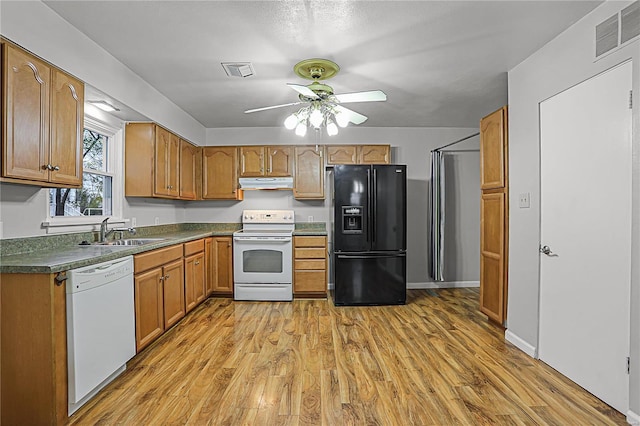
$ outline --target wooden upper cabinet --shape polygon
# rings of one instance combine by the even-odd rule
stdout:
[[[3,89],[2,128],[2,177],[10,181],[47,186],[67,186],[80,187],[82,182],[82,148],[84,88],[83,83],[10,43],[2,43],[2,85]]]
[[[52,182],[74,186],[82,186],[83,158],[83,148],[82,137],[84,129],[84,86],[82,82],[67,74],[54,68],[52,72],[50,139],[50,161],[53,167],[50,178]]]
[[[390,146],[388,145],[359,145],[357,150],[358,164],[391,164]]]
[[[238,148],[234,146],[211,146],[202,148],[202,199],[228,199],[241,200],[243,197],[243,191],[238,189]]]
[[[481,171],[481,189],[488,189],[503,188],[507,186],[507,148],[508,144],[507,121],[507,107],[505,106],[480,120],[480,149]]]
[[[195,199],[197,191],[197,178],[199,171],[199,148],[187,142],[181,140],[178,136],[154,123],[127,123],[125,133],[125,196],[132,196],[168,198],[181,198],[181,182],[186,182],[185,199]],[[195,150],[194,154],[195,158],[184,158],[187,168],[185,177],[181,172],[183,165],[182,155],[188,150]]]
[[[326,152],[327,164],[331,165],[346,164],[357,164],[358,157],[357,154],[357,147],[354,145],[326,145]]]
[[[264,146],[242,146],[239,148],[240,170],[240,177],[251,177],[264,176],[265,171],[264,166]]]
[[[324,199],[324,170],[323,151],[322,147],[310,146],[296,146],[294,153],[295,160],[294,187],[293,191],[295,199]]]
[[[287,146],[265,146],[266,172],[266,176],[281,177],[292,176],[293,172],[293,147]]]
[[[176,135],[161,127],[156,125],[155,162],[154,166],[155,168],[154,195],[175,198],[179,197],[179,179],[180,157],[180,144],[179,139]]]
[[[198,188],[201,164],[200,148],[182,139],[180,141],[180,174],[179,195],[180,199],[185,199],[194,200],[198,198],[199,189]]]
[[[327,165],[350,164],[391,164],[390,145],[328,145],[325,147],[326,151]]]
[[[286,146],[239,146],[240,168],[240,177],[261,177],[266,176],[277,177],[292,176],[292,147]]]

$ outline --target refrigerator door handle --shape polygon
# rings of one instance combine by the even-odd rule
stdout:
[[[377,202],[377,170],[373,167],[373,186],[371,189],[371,198],[373,201],[373,209],[371,210],[372,222],[372,227],[371,225],[372,233],[372,242],[375,243],[376,239],[376,229],[377,223],[376,225]]]
[[[390,258],[405,257],[407,256],[403,253],[399,254],[386,254],[358,255],[337,255],[338,260],[339,259],[365,259],[386,258]]]
[[[369,202],[367,208],[367,237],[366,241],[368,242],[372,236],[372,230],[373,228],[372,223],[373,221],[371,203],[372,190],[371,181],[371,171],[369,167],[367,170],[367,195]]]

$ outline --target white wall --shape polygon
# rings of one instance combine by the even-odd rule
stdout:
[[[544,100],[605,70],[630,58],[633,60],[634,121],[633,148],[633,221],[631,313],[631,359],[630,404],[634,413],[640,413],[640,196],[640,115],[638,111],[640,87],[640,43],[638,39],[594,63],[594,27],[626,6],[631,2],[606,2],[509,72],[509,127],[510,211],[508,331],[534,351],[538,343],[539,252],[540,236],[539,103]],[[526,192],[531,193],[531,209],[518,209],[517,194]],[[571,172],[571,165],[567,163],[567,173]],[[579,294],[575,301],[579,304]]]
[[[428,198],[429,156],[430,150],[474,133],[478,129],[466,128],[382,128],[352,127],[341,129],[339,135],[330,138],[324,134],[309,134],[302,139],[282,127],[268,128],[229,128],[207,129],[207,145],[294,144],[391,144],[393,163],[408,164],[408,282],[413,283],[430,282],[428,267]],[[450,154],[450,174],[447,189],[453,209],[449,214],[449,239],[445,243],[449,248],[445,269],[447,281],[479,281],[479,152],[467,152],[458,154]],[[295,210],[297,222],[306,222],[311,215],[314,221],[329,223],[331,218],[329,191],[327,179],[326,201],[297,201],[290,191],[245,191],[243,202],[225,201],[206,201],[188,204],[186,211],[186,220],[190,222],[214,221],[219,222],[238,222],[243,209],[278,208]],[[478,149],[478,138],[456,145],[457,149]]]

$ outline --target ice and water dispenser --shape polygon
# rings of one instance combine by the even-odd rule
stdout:
[[[342,234],[361,234],[363,231],[363,210],[362,206],[342,206]]]

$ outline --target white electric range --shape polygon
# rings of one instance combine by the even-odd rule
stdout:
[[[289,301],[293,300],[292,277],[292,236],[295,225],[293,210],[244,210],[242,216],[242,230],[233,233],[234,293],[234,300],[263,301]]]

